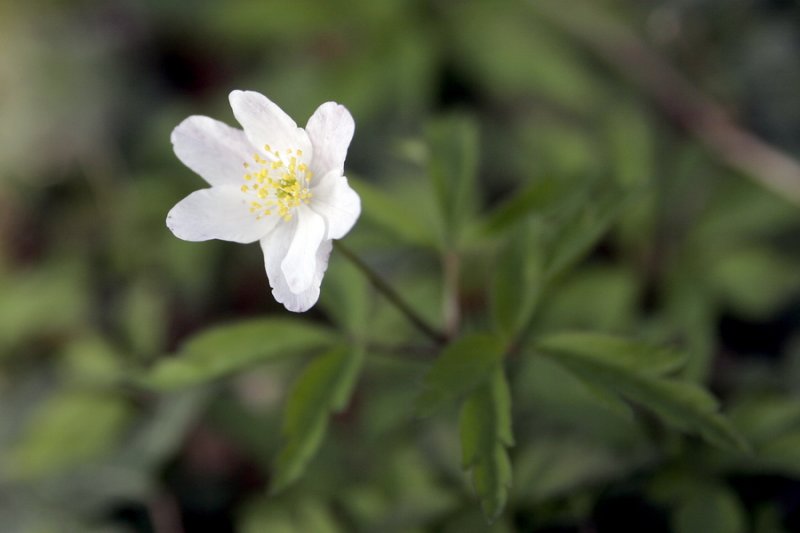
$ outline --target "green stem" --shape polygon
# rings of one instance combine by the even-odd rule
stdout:
[[[377,290],[383,294],[409,321],[422,332],[438,344],[447,344],[447,337],[429,324],[411,308],[393,288],[364,262],[340,241],[334,241],[335,248],[360,270]]]

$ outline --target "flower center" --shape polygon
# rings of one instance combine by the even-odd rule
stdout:
[[[309,204],[312,194],[308,188],[312,175],[306,164],[298,161],[302,154],[302,150],[287,149],[284,154],[271,150],[270,145],[264,145],[265,154],[254,153],[253,163],[244,162],[244,168],[248,170],[244,175],[244,183],[240,190],[253,198],[249,203],[251,213],[256,214],[256,219],[275,214],[287,221],[292,219],[292,210],[302,204]]]

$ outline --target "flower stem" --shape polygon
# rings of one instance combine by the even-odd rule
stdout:
[[[447,344],[447,337],[432,326],[424,319],[415,312],[391,286],[364,262],[340,241],[336,240],[334,243],[335,248],[363,273],[375,288],[380,292],[416,327],[422,332],[438,344]]]

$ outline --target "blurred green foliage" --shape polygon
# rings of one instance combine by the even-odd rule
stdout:
[[[351,1],[108,2],[54,0],[0,5],[0,486],[0,529],[5,532],[110,532],[567,531],[786,532],[800,529],[800,328],[800,213],[798,207],[723,163],[591,49],[541,13],[535,2],[465,0]],[[422,335],[335,250],[317,307],[303,317],[290,316],[271,299],[258,247],[179,241],[163,224],[169,207],[203,183],[170,152],[169,133],[186,115],[203,114],[234,123],[225,96],[234,88],[259,90],[302,122],[322,101],[335,100],[349,107],[357,124],[345,171],[363,201],[363,215],[345,242],[429,323],[450,337],[445,347]],[[800,152],[799,6],[780,0],[604,0],[591,7],[630,28],[748,128],[791,155]],[[593,23],[576,0],[574,17]]]

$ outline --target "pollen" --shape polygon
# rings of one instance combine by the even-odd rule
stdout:
[[[252,162],[244,162],[243,167],[250,170],[243,177],[245,183],[241,185],[241,191],[247,195],[249,208],[257,220],[275,214],[285,221],[292,221],[294,209],[301,205],[310,203],[312,196],[309,186],[312,175],[304,159],[302,150],[289,148],[285,149],[285,154],[278,150],[272,150],[269,144],[264,144],[264,152],[253,153]],[[255,168],[250,168],[255,162]]]

